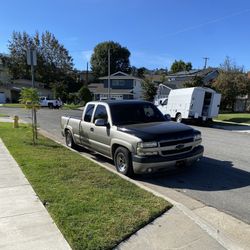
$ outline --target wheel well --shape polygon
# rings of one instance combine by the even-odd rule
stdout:
[[[177,114],[176,112],[175,118],[176,118],[180,115],[182,114],[179,112]]]
[[[120,147],[126,148],[130,153],[131,153],[129,149],[126,147],[122,145],[118,144],[114,144],[112,147],[112,159],[114,159],[114,155],[117,148]]]

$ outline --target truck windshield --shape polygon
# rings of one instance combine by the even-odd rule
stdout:
[[[153,104],[149,103],[135,103],[127,104],[129,103],[124,104],[121,103],[110,106],[112,119],[114,125],[125,125],[143,123],[157,122],[166,121],[166,120],[162,114]]]

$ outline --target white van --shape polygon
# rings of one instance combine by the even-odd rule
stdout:
[[[168,97],[161,101],[160,105],[157,105],[158,109],[164,114],[170,114],[171,118],[176,120],[177,122],[181,122],[182,119],[200,119],[204,121],[211,119],[214,117],[218,116],[220,104],[221,96],[222,95],[209,88],[197,87],[191,88],[186,88],[171,90]]]

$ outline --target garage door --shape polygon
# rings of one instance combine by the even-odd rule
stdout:
[[[0,93],[0,103],[5,103],[6,101],[5,93],[1,92]]]

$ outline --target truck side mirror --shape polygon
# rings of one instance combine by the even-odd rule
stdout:
[[[107,126],[105,127],[110,128],[110,126],[108,122],[106,121],[108,120],[102,119],[96,119],[94,123],[96,126]]]

